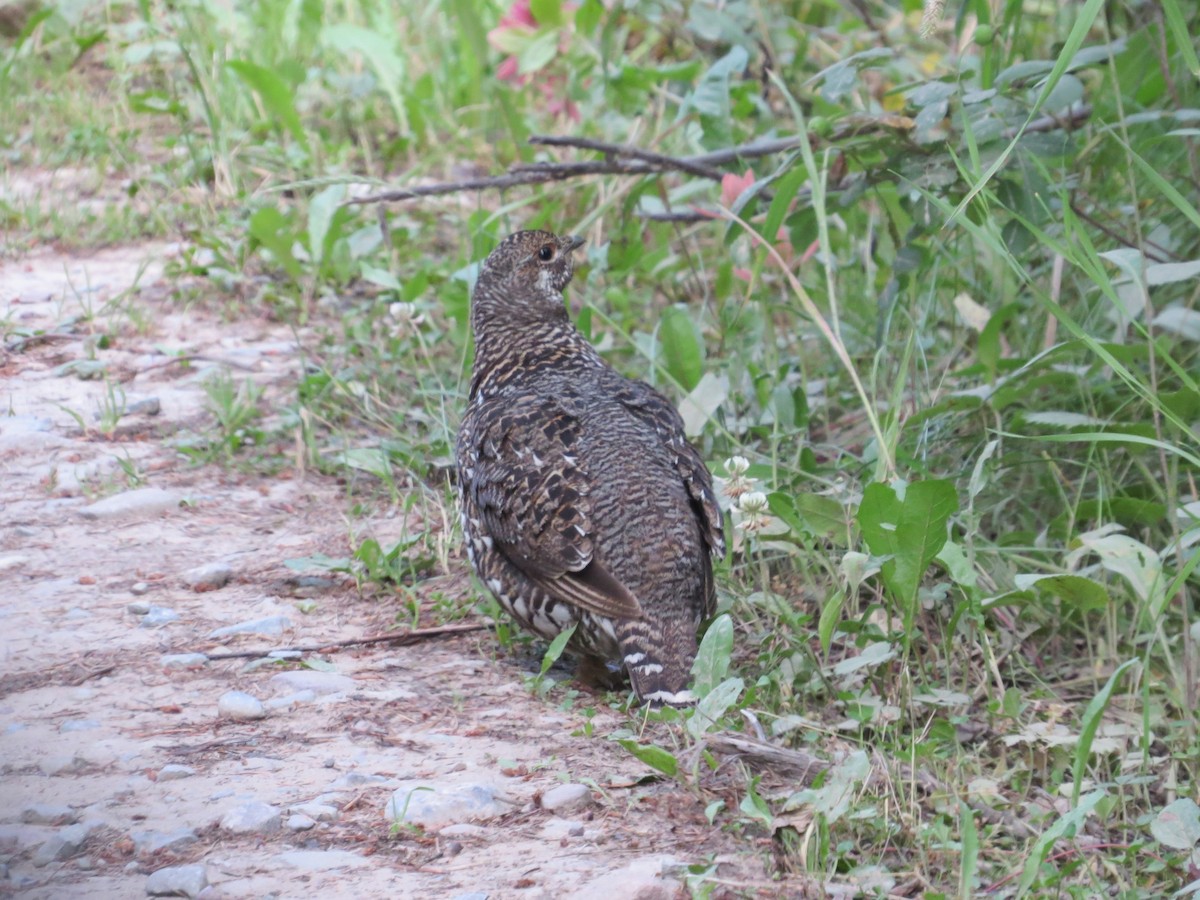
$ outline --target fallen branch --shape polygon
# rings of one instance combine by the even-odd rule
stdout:
[[[288,652],[317,652],[330,651],[355,646],[362,646],[383,643],[389,643],[401,646],[419,643],[431,638],[468,633],[484,630],[491,626],[486,623],[469,623],[461,625],[448,625],[397,633],[356,638],[310,645],[301,645],[266,649],[204,654],[208,660],[213,661],[248,658],[269,658],[273,653]]]

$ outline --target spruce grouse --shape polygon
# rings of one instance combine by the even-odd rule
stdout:
[[[601,357],[569,320],[562,293],[574,275],[572,253],[583,241],[542,231],[522,231],[505,238],[485,260],[472,296],[471,323],[476,348],[467,410],[458,435],[456,449],[465,548],[477,574],[511,616],[539,637],[551,639],[575,623],[572,648],[593,665],[609,660],[624,665],[639,700],[654,705],[685,705],[695,700],[688,687],[698,624],[715,610],[712,558],[724,555],[723,524],[705,463],[684,437],[682,420],[669,400],[648,385],[620,376]]]

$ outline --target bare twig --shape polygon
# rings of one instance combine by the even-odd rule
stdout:
[[[273,653],[284,652],[316,652],[339,649],[354,646],[389,643],[403,646],[418,643],[431,638],[468,633],[488,629],[489,625],[485,623],[470,623],[459,625],[449,625],[390,634],[370,636],[316,644],[253,650],[205,654],[208,660],[213,661],[247,658],[267,658]]]
[[[133,373],[133,377],[153,370],[165,368],[178,364],[190,363],[196,361],[204,361],[240,369],[246,371],[258,371],[257,366],[203,354],[191,354],[174,356],[164,362],[156,363],[140,368]]]
[[[711,180],[720,181],[724,173],[707,165],[685,158],[675,157],[629,145],[619,145],[587,138],[568,136],[535,135],[530,137],[529,142],[536,145],[576,147],[605,153],[608,157],[636,159],[663,169],[674,169]]]

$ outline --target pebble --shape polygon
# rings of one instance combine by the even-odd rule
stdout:
[[[335,780],[328,788],[332,791],[342,791],[359,788],[368,785],[388,783],[389,779],[384,775],[368,774],[351,771],[345,773]]]
[[[96,823],[70,825],[61,829],[55,834],[50,836],[35,853],[32,862],[37,867],[43,867],[52,862],[67,859],[77,854],[82,848],[91,832],[98,827]]]
[[[140,626],[148,628],[159,627],[181,619],[179,614],[170,608],[163,607],[151,606],[141,620]]]
[[[39,804],[30,805],[22,810],[20,818],[21,822],[28,824],[74,824],[77,820],[77,816],[70,806],[54,804]]]
[[[162,667],[168,669],[187,669],[200,667],[206,665],[209,659],[204,653],[195,652],[196,653],[172,654],[163,655],[159,660]]]
[[[151,874],[147,880],[145,889],[148,896],[181,896],[191,898],[197,898],[208,884],[206,866],[202,864],[174,866],[160,869]]]
[[[394,823],[419,825],[425,828],[435,828],[465,820],[494,818],[512,810],[512,805],[504,801],[501,793],[495,786],[475,783],[430,790],[427,785],[417,785],[396,790],[389,799],[386,808],[386,814]]]
[[[157,488],[148,487],[129,491],[102,499],[79,511],[83,518],[94,520],[110,520],[134,518],[147,518],[169,510],[178,508],[179,498],[176,494]]]
[[[17,568],[23,565],[29,561],[29,556],[22,554],[13,553],[0,556],[0,571],[6,570],[12,568]]]
[[[316,824],[315,820],[306,815],[299,814],[289,816],[286,823],[286,827],[292,831],[304,831],[311,830]]]
[[[159,782],[182,779],[194,776],[197,771],[193,768],[185,765],[177,764],[166,764],[159,769],[157,779]]]
[[[150,397],[127,404],[125,411],[126,415],[138,415],[155,416],[159,414],[161,410],[161,404],[159,398],[155,397]]]
[[[318,822],[326,822],[336,820],[338,813],[337,808],[328,805],[315,802],[303,803],[305,804],[294,805],[289,808],[289,812],[296,815],[307,817]]]
[[[184,572],[181,577],[185,586],[198,593],[216,590],[226,585],[232,577],[233,573],[232,567],[227,563],[218,561],[190,569]]]
[[[268,714],[262,703],[256,698],[246,693],[239,691],[228,691],[221,696],[218,701],[218,715],[237,720],[255,720],[263,718]]]
[[[136,596],[144,595],[150,591],[150,585],[145,582],[135,582],[130,588],[130,592]]]
[[[275,635],[281,634],[285,629],[292,626],[287,616],[272,616],[260,619],[238,623],[216,629],[209,633],[209,638],[218,638],[242,634]]]
[[[160,832],[151,830],[131,832],[130,837],[134,845],[135,851],[138,856],[144,856],[151,855],[163,849],[177,850],[196,842],[198,838],[194,831],[185,827],[181,827],[169,832]]]
[[[281,823],[281,813],[278,808],[259,801],[250,801],[229,811],[221,820],[220,827],[224,830],[234,834],[271,833],[279,830]]]
[[[137,616],[143,616],[149,613],[152,605],[147,601],[143,600],[135,600],[126,605],[126,611],[131,614]]]
[[[305,669],[284,672],[273,676],[269,682],[273,690],[277,693],[304,691],[311,691],[317,695],[348,692],[354,690],[356,686],[355,680],[347,676],[335,673]]]
[[[543,809],[552,812],[568,811],[591,805],[591,792],[587,785],[577,784],[560,784],[542,793],[541,805]]]

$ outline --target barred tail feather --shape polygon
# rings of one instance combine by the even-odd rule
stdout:
[[[678,629],[665,630],[645,619],[619,621],[617,632],[624,666],[629,675],[632,686],[639,699],[653,707],[660,706],[686,707],[694,704],[698,698],[688,688],[691,666],[696,654],[697,646],[694,634],[685,629],[680,634]]]

